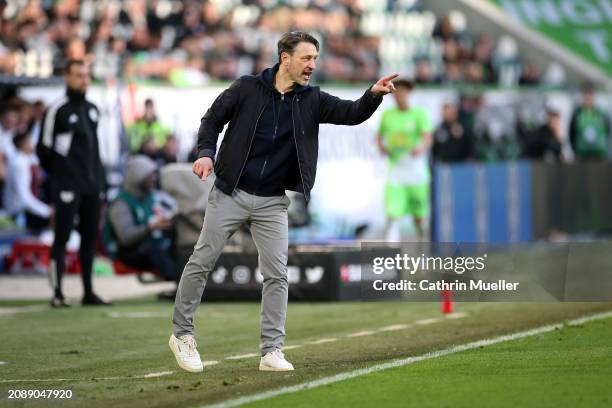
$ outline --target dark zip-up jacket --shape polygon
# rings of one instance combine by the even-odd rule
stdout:
[[[227,194],[231,194],[238,185],[249,157],[260,119],[275,93],[264,83],[265,77],[278,70],[278,64],[257,76],[249,75],[241,77],[217,97],[202,119],[198,134],[198,157],[208,157],[215,158],[216,187]],[[368,119],[382,102],[382,96],[376,95],[369,88],[362,97],[355,101],[343,100],[320,90],[319,87],[307,86],[291,95],[291,117],[282,119],[291,120],[292,136],[296,148],[297,166],[293,167],[296,174],[287,176],[284,188],[303,193],[308,200],[315,180],[318,151],[318,132],[320,123],[328,123],[342,125],[357,125]],[[228,126],[218,152],[216,151],[217,139],[226,123]]]
[[[283,195],[287,186],[295,185],[299,179],[299,171],[297,160],[296,147],[293,136],[293,125],[291,120],[292,110],[291,102],[294,95],[298,95],[308,88],[297,85],[289,92],[282,94],[274,87],[276,70],[266,70],[259,78],[262,82],[271,92],[271,97],[259,119],[246,163],[238,183],[238,188],[252,194],[260,196],[278,196]]]
[[[100,158],[97,131],[99,112],[96,106],[85,99],[85,95],[68,89],[65,97],[57,101],[48,108],[42,121],[40,137],[36,150],[42,167],[50,176],[52,186],[59,191],[71,191],[83,194],[98,194],[103,191],[104,183],[104,172]]]

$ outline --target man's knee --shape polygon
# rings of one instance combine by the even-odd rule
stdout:
[[[95,254],[95,242],[83,241],[82,240],[79,249],[79,256],[82,257],[86,257],[91,256],[92,258]]]
[[[206,267],[213,267],[215,262],[222,252],[228,238],[225,233],[209,231],[204,230],[202,233],[194,247],[193,253],[189,259],[189,262]]]
[[[278,259],[274,262],[262,262],[262,259],[260,257],[259,267],[260,265],[260,271],[263,277],[263,283],[274,282],[285,284],[288,282],[288,271],[286,258],[282,259]]]
[[[263,278],[263,281],[264,285],[276,284],[277,286],[286,287],[288,286],[288,279],[286,273],[283,275],[274,275],[268,276]]]
[[[195,248],[184,269],[183,276],[190,276],[203,274],[206,277],[212,270],[221,251],[215,251],[210,246],[205,244],[201,247]]]
[[[67,239],[61,239],[61,237],[57,237],[59,238],[54,239],[50,252],[51,257],[55,259],[60,258],[58,257],[63,257],[65,253],[67,243]]]

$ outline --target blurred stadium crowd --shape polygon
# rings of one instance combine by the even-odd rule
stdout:
[[[418,86],[429,85],[485,84],[506,86],[519,85],[562,85],[564,76],[554,62],[543,75],[532,64],[521,61],[513,39],[505,36],[496,41],[486,35],[468,33],[463,16],[455,11],[438,20],[416,0],[221,0],[213,1],[135,0],[128,1],[106,0],[0,0],[0,74],[40,77],[60,76],[68,59],[80,59],[91,62],[93,77],[99,80],[118,79],[124,81],[151,79],[167,81],[175,85],[203,84],[211,80],[231,80],[242,75],[257,72],[277,62],[276,43],[281,32],[297,29],[315,33],[322,40],[321,58],[315,81],[372,82],[383,72],[399,72]],[[557,161],[588,160],[607,160],[610,156],[610,117],[594,104],[594,88],[585,86],[568,125],[561,120],[559,112],[540,103],[535,109],[527,100],[515,106],[487,106],[478,87],[465,87],[457,103],[446,103],[442,108],[442,120],[433,135],[431,163],[475,161],[489,162],[522,159]],[[43,101],[27,101],[11,92],[0,96],[0,207],[11,216],[10,204],[15,194],[21,194],[29,209],[47,219],[49,211],[43,173],[32,158],[45,108]],[[145,101],[142,117],[124,125],[126,148],[130,153],[148,155],[160,166],[178,161],[176,130],[158,119],[154,100]],[[17,191],[15,177],[24,177],[24,172],[17,169],[28,162],[28,191]]]
[[[464,15],[454,10],[439,20],[416,0],[218,0],[214,1],[140,0],[121,1],[117,0],[0,0],[0,73],[45,77],[59,74],[68,59],[89,59],[93,64],[93,77],[102,80],[112,78],[166,80],[178,85],[205,83],[210,80],[228,80],[260,70],[276,61],[276,41],[281,32],[296,30],[312,32],[322,44],[322,63],[317,72],[316,81],[373,81],[382,72],[400,72],[423,84],[500,84],[505,86],[542,84],[563,86],[564,72],[554,61],[543,73],[534,65],[520,59],[515,40],[507,36],[495,41],[488,35],[468,32]]]
[[[611,154],[609,141],[611,134],[608,115],[594,104],[594,90],[587,86],[582,92],[567,129],[563,129],[559,112],[552,109],[545,110],[545,122],[530,121],[520,114],[518,107],[502,109],[501,113],[484,104],[481,94],[463,94],[457,104],[447,103],[442,106],[442,121],[434,131],[431,164],[473,161],[488,162],[523,159],[559,162],[590,160],[608,160]],[[0,182],[3,194],[0,209],[9,210],[15,194],[25,194],[15,190],[16,181],[10,178],[23,177],[23,171],[18,168],[20,156],[31,155],[39,137],[41,122],[46,107],[42,101],[29,102],[16,96],[0,100]],[[143,154],[154,160],[158,166],[178,162],[177,141],[172,128],[158,119],[154,101],[148,98],[144,103],[143,115],[132,123],[125,125],[126,149],[131,154]],[[37,208],[36,200],[47,201],[44,186],[44,177],[33,159],[29,183],[32,187],[24,201],[36,203],[29,208]],[[594,128],[592,137],[602,140],[597,149],[580,150],[581,129],[590,117],[600,118],[604,126]],[[194,149],[187,158],[188,162],[195,160],[196,153]],[[565,135],[570,139],[566,144]]]

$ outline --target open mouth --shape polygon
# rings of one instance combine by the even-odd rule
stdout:
[[[307,80],[309,80],[311,78],[312,72],[305,72],[301,75]]]

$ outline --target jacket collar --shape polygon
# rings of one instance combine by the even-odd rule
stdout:
[[[81,102],[85,100],[85,94],[79,92],[71,89],[67,88],[66,94],[68,98],[70,101]]]
[[[281,93],[274,87],[275,76],[278,71],[279,67],[279,63],[276,63],[274,66],[264,69],[257,77],[262,84],[271,91],[275,93]],[[297,93],[301,93],[311,88],[310,85],[303,86],[296,83],[293,89],[287,93],[293,92]]]

